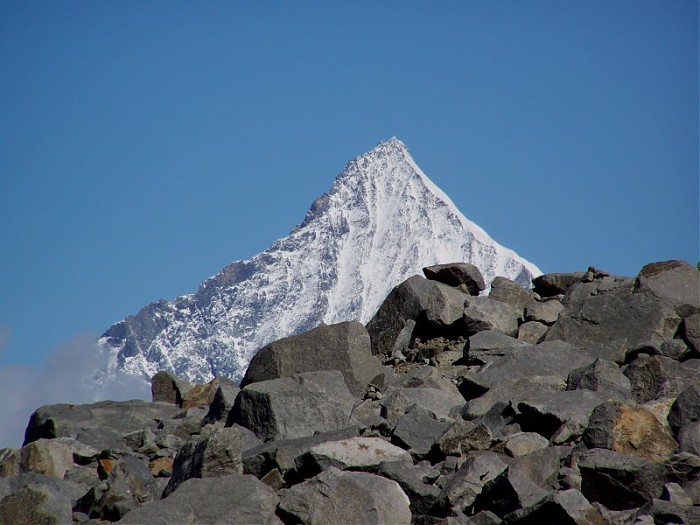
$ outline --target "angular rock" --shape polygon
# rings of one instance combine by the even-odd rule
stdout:
[[[458,393],[449,393],[437,388],[424,387],[416,388],[399,388],[390,386],[380,402],[382,408],[381,415],[390,422],[397,422],[414,404],[431,412],[438,418],[449,418],[457,415],[464,403],[464,398]]]
[[[700,313],[696,313],[685,318],[680,328],[680,334],[694,354],[694,357],[700,357]]]
[[[629,379],[625,376],[617,365],[611,361],[599,358],[592,363],[586,366],[571,371],[567,379],[567,390],[573,390],[584,389],[593,391],[608,392],[621,399],[631,399],[631,387]]]
[[[540,275],[532,280],[534,288],[534,292],[538,294],[542,297],[550,297],[565,293],[568,287],[580,281],[585,276],[585,272],[577,272],[573,273],[552,273]]]
[[[679,451],[690,453],[700,456],[700,421],[695,421],[684,426],[676,433],[679,445]]]
[[[23,487],[0,500],[0,525],[34,525],[39,524],[56,525],[70,524],[72,520],[71,502],[65,496],[48,485],[30,484]]]
[[[681,320],[669,304],[647,293],[612,292],[602,295],[594,296],[584,300],[570,303],[546,335],[545,341],[563,340],[584,347],[594,355],[622,364],[629,348],[648,341],[661,341],[674,336]]]
[[[470,263],[452,263],[435,265],[423,268],[426,279],[433,280],[455,287],[464,285],[470,295],[476,296],[487,287],[478,267]]]
[[[321,443],[339,441],[352,438],[357,436],[357,428],[348,427],[337,431],[319,433],[311,436],[289,439],[285,439],[263,443],[258,446],[244,451],[243,456],[243,463],[244,473],[254,475],[260,479],[269,471],[276,469],[286,478],[294,478],[296,473],[297,459],[315,446]]]
[[[505,517],[502,525],[557,525],[561,524],[582,525],[608,525],[608,521],[591,504],[580,491],[573,489],[555,492],[536,504],[516,511]]]
[[[644,518],[651,518],[651,523],[676,524],[686,524],[693,525],[699,522],[700,518],[700,510],[673,502],[657,499],[653,499],[644,505],[637,511],[635,516],[636,520],[635,523],[643,522]]]
[[[378,474],[382,476],[397,482],[409,499],[412,515],[428,515],[440,493],[440,488],[432,483],[440,474],[439,470],[426,462],[422,462],[416,465],[404,462],[386,462],[379,465]]]
[[[677,483],[672,482],[665,484],[662,496],[662,499],[685,506],[693,506],[693,501],[687,494],[683,488]]]
[[[428,455],[436,441],[440,438],[451,425],[453,420],[440,420],[431,412],[418,406],[416,406],[400,417],[392,434],[392,442],[405,449],[410,451],[412,456],[418,458],[423,458]]]
[[[536,321],[548,325],[554,324],[558,319],[561,313],[565,308],[560,301],[553,299],[535,302],[525,308],[525,321]]]
[[[501,517],[520,508],[532,506],[544,500],[548,493],[515,468],[510,467],[486,483],[474,503],[474,510],[489,510]]]
[[[343,471],[331,467],[318,475],[305,482],[280,491],[279,512],[291,520],[309,525],[346,522],[349,518],[358,525],[364,524],[381,525],[379,524],[407,525],[411,523],[410,501],[395,481],[368,473]]]
[[[512,457],[519,457],[527,455],[549,446],[549,441],[540,434],[533,432],[520,432],[507,437],[503,445],[503,449],[505,453]]]
[[[651,499],[660,497],[666,480],[667,468],[662,464],[644,459],[636,455],[611,451],[606,449],[593,449],[579,457],[578,465],[582,476],[582,492],[587,499],[592,502],[599,502],[611,510],[624,510],[639,507]]]
[[[491,445],[493,438],[491,431],[486,425],[458,419],[436,440],[433,449],[433,453],[439,457],[452,456],[466,456],[468,452],[488,449]]]
[[[517,407],[519,402],[534,395],[565,391],[565,383],[561,378],[554,375],[541,376],[537,375],[521,378],[506,379],[486,389],[481,377],[473,375],[466,378],[462,385],[464,397],[478,396],[468,400],[461,411],[461,417],[469,421],[486,416],[493,408],[502,403],[508,406]]]
[[[19,452],[19,472],[33,472],[38,474],[42,474],[60,479],[63,479],[67,470],[73,469],[73,455],[70,449],[66,444],[57,441],[42,438],[27,444]]]
[[[369,334],[362,324],[355,322],[346,322],[333,325],[323,325],[301,334],[285,338],[271,343],[260,350],[253,358],[241,383],[241,387],[257,382],[291,376],[298,373],[332,370],[337,370],[341,372],[349,389],[355,397],[362,397],[366,390],[367,384],[384,372],[380,363],[372,354]]]
[[[251,430],[262,440],[281,439],[307,436],[317,432],[323,432],[341,429],[347,425],[355,401],[347,386],[340,371],[323,371],[298,374],[288,377],[250,384],[242,389],[225,425],[230,426],[235,422]]]
[[[534,321],[529,321],[519,325],[517,339],[523,342],[531,344],[537,344],[543,341],[550,327],[540,322]]]
[[[113,443],[129,433],[146,428],[156,431],[160,421],[174,417],[179,411],[179,407],[162,403],[149,403],[139,400],[120,401],[101,401],[96,403],[80,405],[59,404],[43,406],[35,411],[32,415],[25,433],[25,444],[41,438],[71,437],[98,450],[106,449]]]
[[[538,449],[526,455],[511,458],[507,457],[502,458],[508,465],[515,468],[526,476],[537,485],[547,490],[552,490],[558,488],[558,478],[562,464],[568,459],[572,452],[572,447],[568,446],[550,446],[550,447]]]
[[[490,357],[508,355],[520,349],[529,348],[531,345],[495,330],[485,330],[476,333],[468,338],[468,343],[464,349],[465,356],[472,360],[476,360],[484,364]]]
[[[487,483],[495,479],[508,470],[508,465],[501,460],[496,453],[488,452],[480,452],[469,456],[454,476],[441,491],[436,506],[436,510],[441,515],[445,515],[455,510],[464,511],[471,508]]]
[[[355,437],[338,441],[328,441],[314,446],[296,460],[297,470],[304,470],[317,473],[332,467],[342,470],[362,470],[369,471],[376,470],[382,462],[402,462],[411,463],[411,454],[383,439],[374,437]]]
[[[535,302],[535,295],[532,291],[527,289],[511,280],[503,277],[495,277],[491,284],[491,289],[489,293],[490,298],[510,305],[522,312],[525,307]]]
[[[630,381],[632,395],[639,404],[666,397],[675,397],[689,385],[697,384],[700,380],[700,369],[696,363],[700,363],[700,360],[690,360],[682,364],[663,356],[655,355],[640,354],[627,366],[623,373]]]
[[[591,297],[613,292],[620,293],[632,293],[634,287],[635,279],[630,277],[611,275],[600,278],[596,278],[590,282],[582,282],[576,283],[568,287],[561,301],[565,306],[580,301],[584,301]]]
[[[242,442],[242,433],[236,426],[226,428],[216,428],[207,436],[185,443],[179,451],[173,463],[172,475],[163,493],[163,497],[167,497],[171,493],[186,480],[192,478],[219,477],[237,473],[241,474],[243,470],[241,454]]]
[[[153,477],[172,477],[174,459],[170,457],[159,457],[149,463],[149,469]]]
[[[639,291],[647,291],[655,296],[670,302],[682,318],[700,312],[700,271],[685,261],[672,260],[647,264],[642,268],[637,277],[635,288]]]
[[[395,350],[403,350],[412,339],[411,335],[418,319],[425,324],[440,327],[448,326],[461,318],[464,308],[464,303],[470,296],[452,287],[414,275],[397,286],[391,291],[367,326],[371,341],[373,354],[390,355]]]
[[[214,395],[208,411],[205,417],[202,421],[203,425],[211,424],[222,420],[225,422],[238,394],[240,391],[240,387],[227,381],[220,383]]]
[[[118,523],[140,525],[147,523],[154,525],[172,525],[178,523],[216,524],[223,523],[245,525],[281,525],[280,520],[276,517],[275,512],[279,499],[272,489],[252,476],[235,474],[218,478],[190,479],[186,481],[169,497],[132,511]]]
[[[610,401],[597,406],[591,414],[588,426],[583,435],[583,441],[590,448],[603,448],[619,452],[634,454],[645,459],[658,462],[670,457],[679,446],[668,430],[662,426],[653,414],[644,408],[616,401]]]
[[[694,422],[700,421],[700,387],[697,383],[686,388],[680,393],[671,407],[668,417],[669,424],[676,434],[682,429]]]
[[[168,403],[181,406],[185,393],[195,386],[190,383],[180,379],[173,375],[164,371],[160,371],[151,378],[151,383],[152,401]]]
[[[20,474],[20,454],[18,449],[8,448],[0,449],[0,478],[9,478],[17,476]],[[0,498],[1,500],[1,493]]]
[[[511,305],[486,297],[468,297],[464,309],[464,314],[460,322],[463,332],[469,335],[485,330],[493,330],[498,331],[513,337],[517,335],[518,325],[518,321],[521,316],[521,311]]]
[[[195,386],[187,391],[183,396],[181,405],[183,409],[192,408],[203,406],[210,406],[214,400],[216,394],[221,384],[226,384],[230,388],[235,388],[235,383],[227,378],[217,377],[205,384]]]
[[[91,518],[112,521],[117,521],[133,510],[144,504],[158,499],[160,486],[151,475],[148,465],[139,458],[134,456],[122,456],[115,464],[104,482],[91,488],[76,504],[75,509],[86,514]]]
[[[523,430],[530,431],[535,431],[557,443],[561,443],[581,435],[586,427],[591,414],[596,406],[607,400],[607,395],[587,390],[576,390],[574,391],[552,392],[529,396],[518,403],[517,407],[520,413],[518,420]]]

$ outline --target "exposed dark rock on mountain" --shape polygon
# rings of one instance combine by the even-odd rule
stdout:
[[[503,279],[495,281],[488,298],[465,294],[463,281],[447,284],[414,276],[392,290],[366,329],[357,323],[330,325],[267,345],[253,361],[241,387],[219,377],[204,385],[191,385],[163,372],[153,377],[153,402],[105,402],[88,405],[54,405],[39,408],[30,419],[23,448],[0,450],[0,523],[253,523],[580,524],[700,523],[700,360],[693,334],[700,307],[687,288],[698,283],[698,269],[673,261],[647,265],[636,278],[614,277],[598,270],[541,276],[533,293]],[[524,326],[536,322],[545,333],[543,342],[520,340]]]

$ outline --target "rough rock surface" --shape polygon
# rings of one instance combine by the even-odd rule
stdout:
[[[475,265],[468,263],[449,263],[445,264],[435,265],[423,268],[423,273],[427,279],[434,280],[455,287],[464,286],[469,294],[475,296],[485,289],[486,285],[480,270]]]
[[[349,520],[356,524],[389,525],[411,524],[410,501],[397,482],[369,473],[341,471],[333,467],[329,468],[310,480],[281,491],[280,511],[282,515],[309,525],[346,522]]]
[[[384,372],[381,365],[371,352],[370,336],[363,325],[356,322],[346,322],[334,325],[322,325],[307,332],[271,343],[260,350],[253,358],[241,383],[241,388],[257,382],[291,376],[298,373],[328,370],[340,370],[348,387],[354,396],[359,397],[363,396],[369,383]]]
[[[699,270],[673,261],[649,265],[635,278],[611,276],[597,270],[542,276],[537,293],[505,280],[496,280],[489,296],[472,296],[455,287],[415,276],[393,290],[367,329],[351,322],[321,328],[269,345],[243,389],[221,377],[202,385],[188,385],[165,373],[153,376],[154,402],[109,402],[41,407],[31,416],[22,449],[0,449],[0,523],[270,523],[549,524],[642,524],[700,523],[700,362],[693,329],[699,314],[686,290]],[[546,329],[544,339],[519,340],[533,323]]]
[[[262,440],[299,437],[306,436],[318,432],[335,430],[346,427],[353,407],[354,399],[347,387],[341,371],[328,371],[297,374],[288,377],[251,384],[241,390],[227,421],[227,425],[236,423],[251,430]]]

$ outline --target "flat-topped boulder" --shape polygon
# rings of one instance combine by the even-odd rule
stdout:
[[[340,371],[331,370],[298,374],[282,378],[249,384],[241,390],[227,420],[227,426],[237,423],[251,430],[263,441],[308,436],[315,433],[336,430],[347,426],[355,399],[350,392]]]
[[[333,325],[323,325],[304,333],[276,341],[262,348],[253,358],[241,383],[241,387],[262,381],[287,377],[299,373],[329,370],[337,370],[341,372],[348,387],[355,397],[362,397],[369,383],[384,372],[380,362],[372,355],[370,337],[364,326],[356,322],[346,322]]]
[[[128,401],[104,401],[81,405],[64,404],[46,405],[36,410],[32,415],[25,433],[25,444],[43,438],[70,437],[99,450],[105,449],[126,434],[146,428],[157,430],[160,421],[174,417],[180,410],[177,406],[164,403],[149,403],[138,399]]]
[[[486,285],[483,277],[478,267],[472,264],[464,262],[440,264],[423,268],[424,275],[428,279],[433,280],[455,287],[463,286],[468,293],[475,296],[485,289]]]

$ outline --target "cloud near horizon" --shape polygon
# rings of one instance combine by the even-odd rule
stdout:
[[[44,362],[36,366],[18,365],[10,365],[0,368],[0,420],[0,449],[4,447],[20,448],[24,438],[24,431],[32,413],[41,406],[49,404],[62,403],[80,404],[109,399],[113,400],[140,399],[150,400],[150,388],[147,382],[139,378],[118,372],[112,380],[99,384],[94,380],[96,371],[105,369],[108,363],[108,355],[97,346],[97,339],[93,334],[82,333],[59,345],[45,358]],[[0,329],[0,344],[4,333]]]

